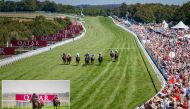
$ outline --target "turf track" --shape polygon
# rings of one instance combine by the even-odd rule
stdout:
[[[160,84],[143,53],[141,57],[141,55],[137,45],[134,37],[114,24],[111,19],[103,17],[88,17],[84,19],[86,21],[85,25],[87,32],[85,36],[80,40],[63,46],[53,50],[21,61],[5,67],[0,69],[0,79],[38,79],[49,80],[66,79],[71,80],[71,109],[132,109],[137,106],[149,99],[156,94],[153,84],[150,78],[151,74],[154,84],[159,91]],[[92,52],[97,55],[101,51],[104,55],[104,61],[102,65],[98,65],[97,60],[94,65],[84,65],[84,59],[83,55],[87,52]],[[62,52],[70,53],[74,56],[78,51],[82,57],[80,65],[76,66],[74,60],[71,65],[63,65],[61,60],[61,56]],[[118,48],[119,52],[119,62],[111,62],[109,56],[109,48]],[[151,71],[149,75],[147,71]],[[146,61],[144,62],[142,58]],[[145,62],[147,65],[146,67]]]

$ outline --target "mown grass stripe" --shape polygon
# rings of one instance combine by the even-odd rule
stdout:
[[[94,99],[104,86],[107,82],[109,80],[110,80],[111,77],[115,75],[113,74],[118,74],[120,73],[115,73],[116,70],[118,65],[119,65],[121,57],[121,55],[118,61],[114,67],[114,69],[109,73],[110,74],[106,76],[108,77],[104,79],[99,86],[95,89],[94,93],[90,96],[88,101],[79,108],[80,109],[84,109],[90,104],[94,101]]]
[[[117,94],[121,84],[125,77],[127,68],[127,61],[123,70],[122,75],[117,85],[117,86],[113,92],[110,96],[108,100],[105,104],[103,108],[103,109],[107,109],[109,105],[113,102]]]

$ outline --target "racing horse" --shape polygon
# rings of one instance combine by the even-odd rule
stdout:
[[[57,97],[54,97],[52,101],[53,103],[54,109],[60,109],[60,103],[61,105],[60,99],[59,101]]]
[[[85,64],[89,64],[90,62],[90,57],[88,52],[85,56]]]
[[[38,100],[38,98],[36,94],[34,93],[31,98],[30,103],[32,103],[32,109],[42,109],[42,108],[44,105],[44,103]]]
[[[63,53],[62,58],[64,64],[66,64],[67,60],[67,57],[65,53]]]
[[[101,64],[103,60],[102,54],[100,53],[98,57],[98,61],[100,65]]]
[[[95,57],[93,53],[90,58],[91,65],[92,64],[94,64]]]
[[[80,61],[80,57],[78,53],[77,53],[76,57],[76,61],[77,65],[78,65]]]
[[[69,65],[70,64],[72,60],[72,57],[69,53],[66,58],[67,60],[67,64]]]
[[[118,61],[118,51],[116,50],[114,55],[115,59],[115,61]]]
[[[110,57],[112,62],[115,57],[115,54],[112,49],[110,52]]]

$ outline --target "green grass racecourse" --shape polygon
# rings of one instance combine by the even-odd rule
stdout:
[[[29,58],[23,60],[7,66],[0,69],[0,79],[17,80],[23,79],[24,80],[64,80],[71,80],[71,109],[132,109],[137,106],[149,99],[156,94],[156,92],[152,82],[150,76],[151,75],[158,91],[160,88],[160,83],[149,64],[144,55],[141,56],[139,49],[137,45],[133,36],[115,25],[110,18],[100,17],[87,17],[85,19],[86,23],[85,24],[87,31],[86,35],[80,40],[57,48],[51,51]],[[83,55],[87,52],[92,52],[97,55],[101,51],[104,55],[104,62],[99,66],[96,59],[95,65],[84,65],[84,57]],[[74,60],[71,65],[62,65],[61,55],[63,52],[70,53],[74,56],[78,51],[82,57],[80,65],[76,66]],[[109,56],[109,48],[118,48],[120,53],[119,62],[111,62]],[[149,76],[148,70],[151,74]],[[145,61],[144,63],[143,58]]]
[[[31,107],[27,108],[22,108],[18,107],[20,108],[3,108],[6,109],[31,109]],[[43,107],[43,109],[54,109],[54,107]],[[69,109],[69,107],[60,107],[60,109]]]

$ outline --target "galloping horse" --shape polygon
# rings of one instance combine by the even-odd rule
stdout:
[[[38,98],[36,94],[33,94],[31,98],[30,103],[32,103],[32,109],[42,109],[42,108],[44,105],[44,103],[38,100]]]
[[[68,54],[66,60],[67,58],[67,64],[70,64],[72,60],[72,58],[70,54]]]
[[[78,53],[77,53],[76,57],[76,61],[77,65],[78,65],[80,61],[80,57]]]
[[[61,105],[60,99],[59,101],[57,97],[56,97],[52,100],[54,108],[55,109],[60,109],[60,103]]]
[[[89,64],[90,58],[89,54],[88,52],[85,56],[85,64]]]
[[[115,58],[115,54],[112,49],[110,52],[110,57],[112,62],[113,60],[114,56]]]
[[[102,54],[99,54],[98,60],[99,64],[101,64],[103,60]]]
[[[94,64],[95,57],[93,53],[90,58],[91,64]]]
[[[66,64],[67,60],[67,57],[65,53],[63,53],[62,59],[64,64]]]
[[[118,61],[118,51],[116,49],[115,53],[114,58],[115,56],[115,61]]]

